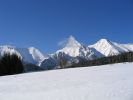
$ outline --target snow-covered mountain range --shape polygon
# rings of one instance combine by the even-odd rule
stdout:
[[[92,48],[96,50],[105,56],[111,56],[116,55],[127,52],[132,52],[133,50],[133,44],[122,44],[110,41],[111,40],[103,39],[100,40],[96,43],[87,47]]]
[[[97,42],[96,43],[92,45],[86,46],[77,41],[73,36],[70,36],[67,40],[66,44],[65,45],[62,49],[56,51],[55,53],[51,54],[45,54],[43,53],[39,50],[33,47],[25,48],[20,48],[12,46],[7,45],[1,46],[0,47],[0,55],[1,57],[4,53],[8,53],[12,54],[14,53],[18,55],[23,61],[23,63],[33,64],[41,68],[46,69],[50,69],[55,68],[60,65],[60,62],[63,61],[67,62],[68,64],[69,65],[73,63],[76,63],[80,61],[81,60],[91,60],[102,57],[106,57],[120,54],[126,52],[132,52],[133,50],[133,44],[122,44],[116,43],[106,39],[102,39]]]
[[[42,53],[37,49],[33,47],[27,48],[19,48],[12,46],[7,45],[3,46],[0,46],[0,56],[4,55],[5,53],[16,54],[23,59],[23,62],[28,63],[36,64],[37,65],[45,59],[49,58],[47,57],[49,56],[45,55]]]

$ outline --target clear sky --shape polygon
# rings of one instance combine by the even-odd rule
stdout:
[[[121,43],[129,43],[127,42],[133,43],[133,0],[0,0],[0,45],[6,45],[4,44],[12,45],[20,47],[26,47],[33,46],[39,49],[44,52],[49,53],[56,51],[59,48],[57,43],[68,37],[70,36],[68,35],[72,35],[75,37],[81,42],[87,45],[90,44],[94,43],[101,38],[106,38],[113,41]]]

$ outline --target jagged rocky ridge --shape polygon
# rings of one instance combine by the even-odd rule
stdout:
[[[86,46],[80,43],[72,36],[70,36],[67,41],[64,47],[61,49],[52,54],[49,54],[47,55],[43,53],[37,49],[33,47],[27,48],[19,48],[12,46],[4,45],[6,46],[0,46],[0,55],[1,57],[4,53],[8,53],[12,54],[14,53],[21,57],[22,60],[25,66],[26,73],[28,71],[46,70],[49,69],[59,68],[63,68],[72,65],[73,63],[77,63],[80,61],[87,60],[91,60],[102,57],[106,57],[116,55],[127,52],[132,52],[133,50],[133,44],[122,44],[116,43],[106,39],[102,39],[97,42],[96,43],[92,45]]]

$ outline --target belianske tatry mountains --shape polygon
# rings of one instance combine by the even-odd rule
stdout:
[[[65,45],[62,49],[59,50],[54,53],[50,54],[45,54],[41,52],[37,49],[33,47],[25,48],[20,48],[12,46],[7,45],[1,46],[0,47],[0,56],[4,55],[4,53],[16,54],[21,57],[24,64],[32,66],[30,69],[29,67],[25,70],[29,71],[36,70],[36,66],[41,69],[50,69],[59,68],[60,62],[62,60],[68,61],[67,62],[67,64],[70,65],[73,63],[78,63],[80,59],[85,60],[91,60],[102,57],[106,57],[116,55],[123,53],[129,52],[133,52],[133,44],[121,44],[114,42],[111,41],[106,39],[102,39],[97,42],[96,43],[92,45],[86,46],[80,43],[72,36],[70,36],[67,41]]]

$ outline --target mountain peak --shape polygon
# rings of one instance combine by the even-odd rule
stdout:
[[[75,40],[75,37],[71,35],[70,35],[68,39],[71,40]]]
[[[101,39],[95,44],[100,45],[112,45],[112,42],[110,40],[106,39],[102,38],[104,39]]]
[[[109,43],[110,41],[108,39],[102,38],[104,39],[100,39],[99,42],[105,43]]]
[[[110,56],[119,54],[123,52],[127,52],[128,50],[120,44],[110,41],[106,39],[101,39],[95,44],[90,46],[95,49],[102,54],[106,56]]]
[[[82,45],[71,35],[68,39],[66,44],[65,47],[80,47]]]
[[[90,48],[81,44],[72,36],[71,35],[68,39],[64,48],[57,51],[56,54],[60,54],[58,53],[62,52],[65,54],[66,54],[71,57],[80,57],[88,59],[92,59],[94,55],[93,54],[93,53]]]

